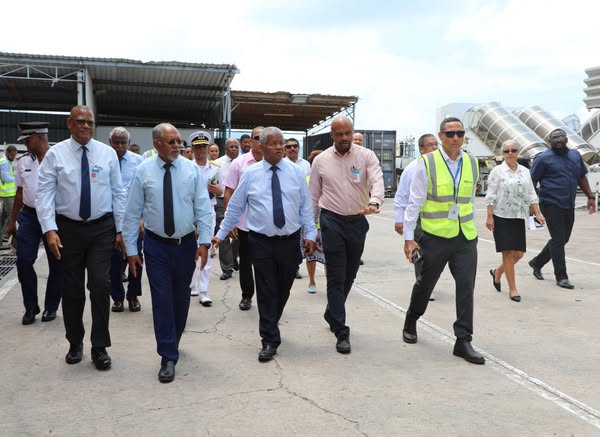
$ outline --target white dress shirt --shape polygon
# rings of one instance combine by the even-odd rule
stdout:
[[[35,155],[28,153],[16,159],[14,167],[16,186],[22,188],[23,204],[31,208],[36,208],[35,199],[38,187],[39,169],[40,164]]]
[[[394,213],[395,223],[404,223],[404,214],[409,200],[410,190],[410,185],[416,171],[418,161],[423,158],[419,157],[418,158],[409,163],[404,170],[401,175],[398,185],[394,200]]]

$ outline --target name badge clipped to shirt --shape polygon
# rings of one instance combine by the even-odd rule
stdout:
[[[361,182],[360,175],[360,169],[355,167],[356,166],[352,166],[351,169],[352,178],[351,178],[353,183],[359,183]]]
[[[99,179],[100,173],[102,170],[102,168],[98,166],[93,166],[91,170],[91,182],[93,183],[97,183]]]
[[[452,206],[451,204],[448,214],[448,219],[453,220],[458,220],[459,218],[459,207],[457,204],[453,204]]]

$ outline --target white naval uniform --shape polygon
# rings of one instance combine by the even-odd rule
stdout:
[[[212,259],[209,254],[205,267],[201,271],[201,258],[198,259],[195,271],[194,271],[190,287],[193,296],[198,293],[204,293],[208,292],[210,280],[210,275],[212,264]],[[206,166],[199,166],[200,171],[203,176],[206,183],[215,178],[223,190],[224,188],[222,175],[219,166],[208,160]],[[216,223],[216,214],[215,209],[216,201],[216,197],[212,197],[210,200],[212,207],[212,225],[213,233]]]

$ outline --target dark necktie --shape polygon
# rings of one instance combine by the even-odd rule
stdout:
[[[87,157],[87,148],[82,146],[81,171],[81,182],[80,205],[79,215],[83,220],[87,220],[91,215],[91,200],[90,177],[89,165]]]
[[[163,182],[163,192],[164,214],[164,230],[166,235],[171,236],[174,234],[175,230],[174,220],[173,203],[173,196],[171,175],[170,171],[171,163],[164,164],[165,172]]]
[[[122,164],[123,158],[121,158],[123,157],[119,158],[119,164],[121,170],[122,168]]]
[[[271,169],[273,173],[272,178],[271,185],[272,191],[273,213],[273,219],[274,223],[278,228],[282,228],[285,224],[285,219],[282,201],[281,189],[279,179],[277,173],[278,167],[272,165]]]

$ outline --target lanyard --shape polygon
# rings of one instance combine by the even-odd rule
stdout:
[[[462,156],[458,164],[457,169],[455,174],[452,173],[448,164],[444,158],[444,162],[446,165],[450,174],[451,174],[453,180],[454,200],[456,204],[457,202],[457,188],[456,190],[457,185],[456,181],[461,178],[460,177],[462,166],[462,161],[463,163]]]

